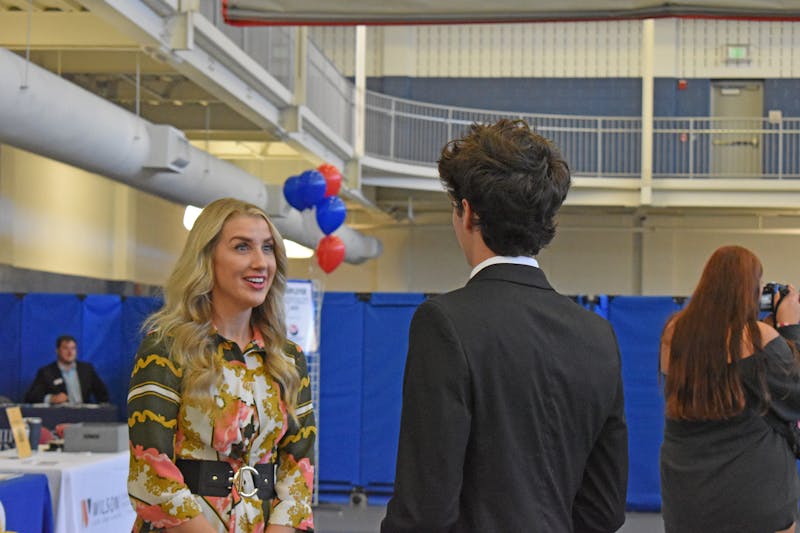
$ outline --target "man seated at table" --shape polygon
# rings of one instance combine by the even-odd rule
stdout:
[[[91,403],[91,398],[97,403],[105,403],[109,401],[109,395],[105,385],[98,375],[91,363],[77,361],[77,343],[74,337],[67,335],[61,335],[56,341],[56,361],[39,369],[33,383],[26,393],[25,398],[25,403],[74,404]]]

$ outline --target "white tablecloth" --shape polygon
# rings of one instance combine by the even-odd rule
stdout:
[[[110,453],[74,452],[35,452],[31,458],[16,459],[16,450],[0,451],[0,472],[43,473],[47,475],[53,502],[56,533],[101,533],[130,531],[135,518],[127,493],[127,479],[129,460],[129,452]]]

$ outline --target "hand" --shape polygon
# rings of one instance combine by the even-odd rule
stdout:
[[[64,403],[68,401],[68,397],[67,394],[62,392],[63,393],[58,393],[51,396],[50,399],[50,403],[53,404],[60,404]]]
[[[778,324],[796,324],[800,323],[800,294],[794,286],[790,284],[788,287],[789,291],[779,305],[775,318]],[[780,298],[777,294],[775,298]]]

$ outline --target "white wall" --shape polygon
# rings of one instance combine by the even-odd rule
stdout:
[[[641,73],[641,20],[549,23],[399,26],[367,27],[367,76],[450,77],[639,77]],[[800,77],[800,23],[794,22],[665,18],[656,20],[656,54],[655,75],[659,77],[714,78],[791,78]],[[312,37],[345,75],[352,76],[354,71],[354,31],[352,27],[320,27],[309,30]],[[726,44],[750,44],[751,62],[734,64],[726,62],[725,49]]]
[[[20,268],[110,280],[130,281],[159,285],[163,283],[184,242],[187,232],[182,225],[183,207],[88,172],[11,147],[1,146],[0,151],[0,244],[0,263]]]
[[[98,176],[10,147],[0,146],[0,264],[48,272],[155,285],[164,283],[188,234],[182,225],[183,207]],[[539,261],[556,289],[567,294],[603,294],[690,295],[707,258],[720,245],[739,244],[751,249],[763,260],[766,280],[800,283],[800,232],[800,215],[790,213],[754,215],[697,212],[652,214],[642,217],[632,212],[579,214],[573,208],[559,217],[559,229],[553,243],[540,254]],[[344,264],[328,276],[311,260],[290,260],[290,277],[319,279],[324,290],[363,292],[442,292],[462,286],[470,272],[449,223],[445,216],[439,224],[389,226],[363,230],[383,241],[384,254],[361,265]]]

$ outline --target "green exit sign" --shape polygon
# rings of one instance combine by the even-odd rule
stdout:
[[[735,44],[733,45],[726,45],[726,60],[733,62],[741,62],[750,60],[749,53],[749,45]]]

